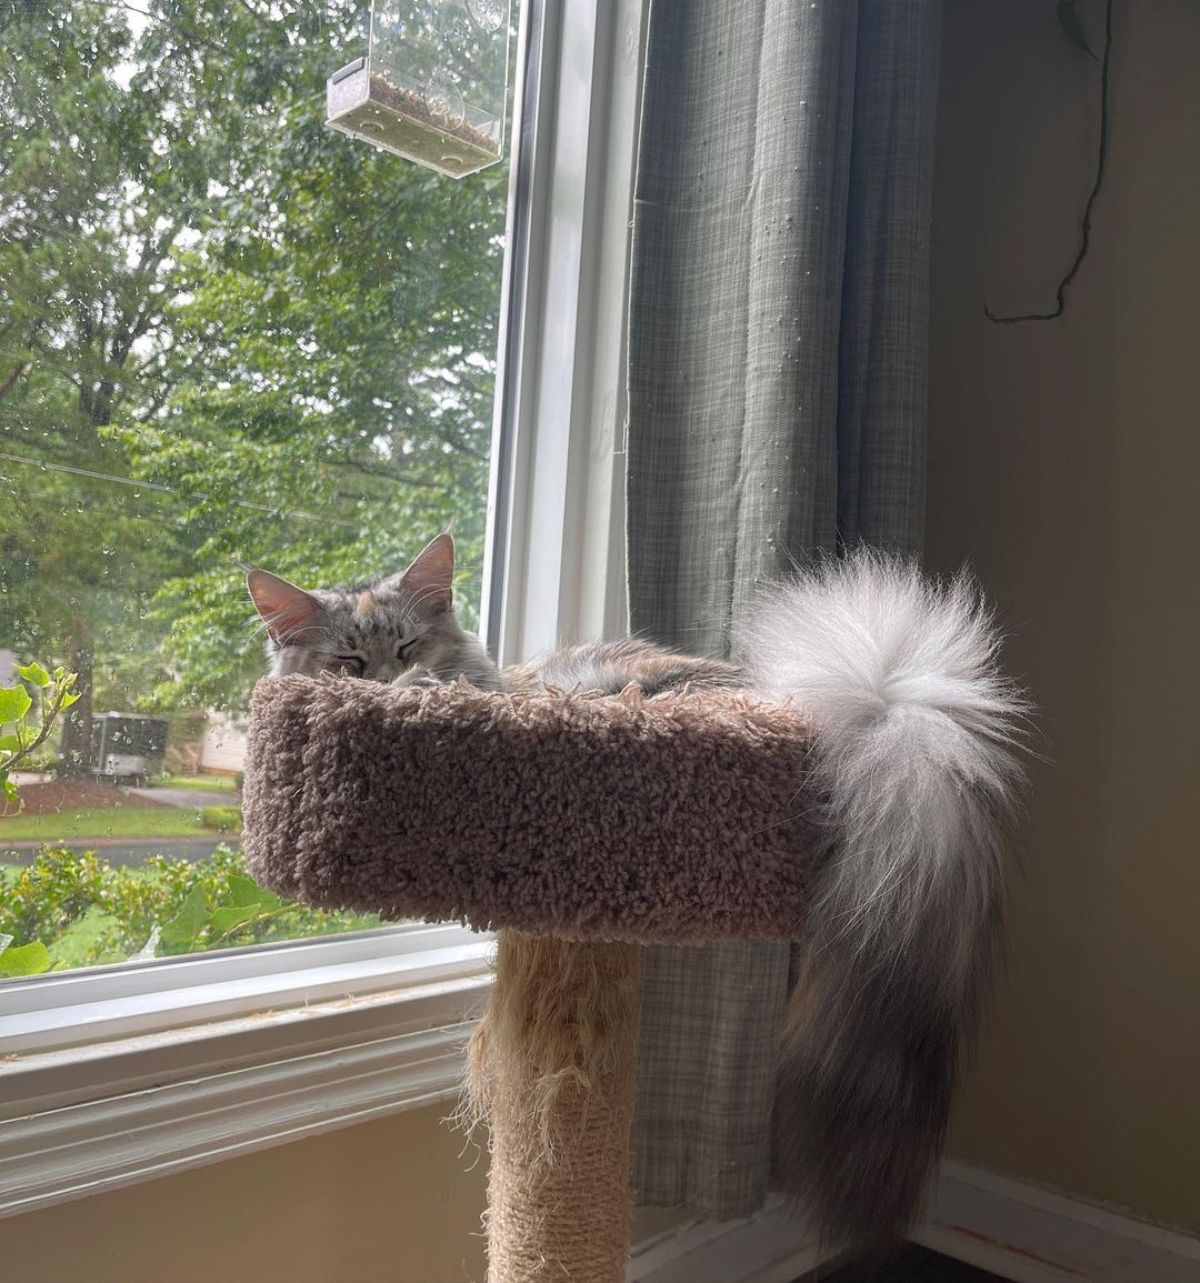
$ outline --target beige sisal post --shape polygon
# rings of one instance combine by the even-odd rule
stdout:
[[[499,940],[495,982],[487,1011],[472,1041],[469,1088],[476,1113],[486,1117],[491,1135],[488,1229],[489,1283],[622,1283],[629,1246],[629,1169],[637,1024],[639,945],[618,943],[581,943],[502,930]]]

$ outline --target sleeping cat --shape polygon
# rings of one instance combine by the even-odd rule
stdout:
[[[449,532],[436,536],[403,573],[359,585],[307,591],[265,571],[250,570],[247,577],[248,590],[266,626],[272,675],[299,673],[314,676],[324,671],[393,684],[440,684],[460,677],[485,690],[557,688],[612,695],[635,683],[651,696],[688,685],[699,688],[736,688],[745,684],[743,670],[724,662],[680,655],[652,643],[630,640],[575,646],[502,671],[490,659],[479,640],[460,626],[453,608],[454,542]]]
[[[1021,774],[1013,753],[1025,704],[997,668],[998,641],[987,606],[967,576],[942,585],[925,579],[914,564],[862,551],[805,572],[765,594],[739,637],[746,666],[683,656],[638,639],[573,647],[502,672],[457,621],[453,606],[454,545],[449,533],[437,536],[403,573],[357,586],[306,591],[263,571],[249,571],[248,588],[266,627],[273,675],[339,673],[385,683],[436,685],[462,678],[486,690],[574,689],[610,695],[635,682],[650,696],[686,687],[742,690],[802,707],[814,731],[809,759],[831,837],[827,852],[814,868],[809,921],[797,951],[797,983],[782,1030],[776,1111],[777,1187],[805,1201],[823,1240],[871,1246],[901,1232],[916,1214],[945,1132],[952,1089],[986,992],[1001,903],[1001,835]]]

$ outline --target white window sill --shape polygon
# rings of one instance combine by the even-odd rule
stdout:
[[[490,983],[491,941],[439,926],[271,951],[250,960],[260,969],[268,956],[273,970],[238,976],[248,959],[218,955],[119,971],[43,979],[73,1001],[35,1007],[34,981],[0,993],[0,1216],[10,1215],[214,1161],[384,1114],[453,1098],[461,1076],[463,1047]],[[283,971],[283,960],[304,963]],[[373,946],[375,957],[356,956]]]

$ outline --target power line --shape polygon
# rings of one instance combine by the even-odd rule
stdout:
[[[0,451],[0,460],[37,468],[65,473],[102,481],[175,495],[179,494],[178,490],[164,484],[145,481],[70,465],[53,463]],[[336,517],[299,510],[285,510],[239,498],[235,498],[230,501],[237,506],[263,513],[326,525],[334,525],[358,531],[362,528],[357,523]],[[203,492],[197,492],[197,497],[207,501],[211,496]]]

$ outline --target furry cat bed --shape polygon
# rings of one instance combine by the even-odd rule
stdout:
[[[878,1246],[912,1220],[944,1134],[955,1075],[979,1013],[1001,913],[1001,833],[1021,776],[1013,751],[1023,703],[996,668],[997,639],[987,610],[966,578],[939,586],[906,564],[862,555],[802,577],[767,598],[740,645],[752,697],[720,693],[488,693],[464,684],[402,688],[342,678],[281,677],[260,682],[254,696],[244,800],[246,852],[255,877],[280,892],[319,906],[375,910],[393,918],[456,919],[500,931],[496,982],[471,1048],[470,1098],[491,1129],[488,1240],[490,1283],[618,1283],[624,1273],[639,944],[742,939],[798,940],[798,981],[782,1032],[775,1169],[782,1186],[803,1203],[826,1239]]]
[[[665,694],[647,701],[635,687],[616,699],[542,691],[511,695],[481,691],[463,682],[431,689],[386,687],[349,678],[264,678],[255,690],[245,797],[246,853],[256,878],[280,892],[318,906],[377,911],[390,918],[461,920],[478,929],[511,928],[566,938],[686,943],[732,938],[792,939],[802,932],[808,868],[803,855],[820,847],[808,796],[810,724],[794,710],[718,692]]]

